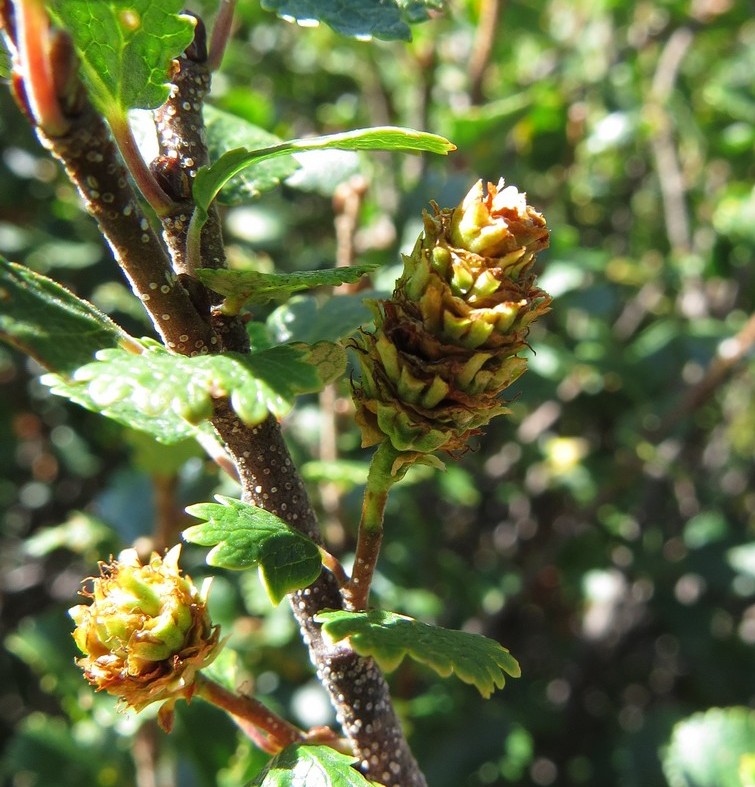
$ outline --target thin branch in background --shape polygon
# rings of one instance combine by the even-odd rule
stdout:
[[[356,258],[355,239],[362,202],[369,185],[363,176],[357,175],[338,185],[333,196],[334,224],[336,239],[335,267],[351,267]],[[330,384],[325,387],[319,396],[321,418],[318,456],[321,462],[332,463],[338,460],[337,438],[338,434],[339,396],[336,384]],[[319,485],[320,503],[325,516],[322,525],[328,543],[335,547],[341,548],[346,540],[341,511],[341,491],[337,483],[325,481]],[[360,281],[355,283],[345,283],[333,289],[333,295],[354,293],[363,285]]]
[[[670,437],[675,429],[690,418],[715,392],[735,369],[747,356],[755,346],[755,314],[752,314],[737,335],[721,342],[716,355],[711,361],[701,379],[681,394],[676,404],[657,425],[644,431],[641,438],[654,446],[659,446]],[[599,520],[595,515],[602,505],[616,498],[620,490],[630,487],[647,466],[647,462],[637,452],[625,456],[622,462],[622,470],[618,477],[621,481],[602,490],[588,512],[583,515],[592,521]]]
[[[164,550],[180,541],[180,533],[183,527],[182,512],[177,497],[178,477],[176,473],[169,475],[161,475],[153,474],[152,479],[155,501],[155,520],[153,536],[153,549],[161,554]]]
[[[436,79],[436,71],[438,63],[438,43],[435,37],[430,37],[421,47],[418,45],[408,52],[411,58],[407,72],[414,75],[413,96],[408,105],[405,122],[408,126],[419,129],[426,129],[430,127],[429,111]],[[406,190],[421,180],[427,167],[427,156],[407,156],[402,159],[401,171],[403,178],[402,190]]]
[[[154,719],[146,719],[138,728],[135,734],[132,749],[132,755],[134,762],[136,787],[176,787],[175,768],[167,768],[161,761],[160,753],[160,743],[164,738]]]
[[[692,246],[690,224],[686,202],[686,190],[674,135],[674,123],[669,108],[669,102],[675,86],[681,64],[694,39],[693,31],[688,27],[682,27],[672,33],[661,52],[653,78],[647,109],[657,128],[651,138],[651,145],[661,190],[666,231],[669,243],[673,252],[689,252]]]
[[[500,21],[503,11],[503,0],[482,0],[480,9],[479,18],[468,67],[470,85],[469,94],[472,105],[480,105],[483,101],[483,85],[485,74],[491,59]]]
[[[333,205],[335,213],[334,223],[336,238],[336,267],[349,267],[354,264],[356,253],[354,240],[358,226],[359,216],[363,200],[368,188],[368,183],[362,175],[355,175],[337,186],[333,196]],[[347,293],[354,291],[355,284],[342,284],[335,292]]]
[[[755,345],[755,314],[752,314],[737,335],[721,342],[717,352],[700,380],[686,391],[679,404],[651,434],[655,442],[669,435],[680,422],[687,419],[703,405],[711,397],[737,365],[745,358]]]
[[[228,42],[230,39],[233,26],[234,16],[237,0],[221,0],[220,6],[213,25],[209,47],[208,60],[208,66],[211,72],[219,70]]]

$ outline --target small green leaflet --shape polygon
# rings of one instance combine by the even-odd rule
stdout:
[[[252,271],[200,268],[195,271],[199,280],[208,287],[226,298],[223,309],[227,313],[236,314],[247,302],[262,303],[272,300],[283,300],[296,292],[321,286],[338,286],[344,283],[352,283],[379,267],[379,263],[366,265],[311,271],[301,271],[284,274]]]
[[[256,150],[243,147],[228,151],[212,164],[199,169],[194,181],[193,194],[202,224],[210,205],[227,182],[244,169],[261,161],[302,151],[333,149],[348,150],[390,150],[447,154],[456,148],[453,144],[441,136],[406,128],[388,126],[356,130],[325,136],[291,140]]]
[[[293,529],[277,516],[261,508],[230,498],[217,495],[218,503],[195,504],[186,509],[190,515],[207,521],[184,530],[182,535],[186,541],[203,546],[213,546],[206,559],[210,566],[239,570],[257,566],[260,578],[272,602],[277,605],[289,592],[306,587],[316,580],[322,569],[321,554],[316,544],[300,532]]]
[[[25,267],[0,257],[0,339],[15,346],[51,371],[67,374],[91,360],[99,349],[131,345],[134,340],[109,318],[88,302],[79,298],[56,282]]]
[[[211,160],[218,160],[226,151],[242,147],[249,149],[265,148],[279,144],[281,140],[274,135],[250,123],[242,118],[209,105],[205,105],[203,111],[206,129],[208,148]],[[240,172],[226,184],[217,199],[224,204],[231,205],[247,203],[261,194],[272,189],[299,169],[299,164],[291,157],[280,157],[263,161]]]
[[[509,651],[495,641],[481,635],[435,627],[392,612],[375,610],[367,612],[327,611],[315,616],[316,622],[322,623],[324,634],[334,642],[347,638],[356,652],[364,656],[372,656],[385,671],[391,671],[397,667],[406,655],[417,661],[427,665],[444,678],[454,673],[464,682],[474,685],[486,699],[497,689],[505,687],[505,673],[512,677],[519,677],[521,673],[519,665]]]
[[[96,353],[97,360],[77,369],[69,380],[49,375],[43,379],[55,392],[78,401],[91,400],[95,408],[106,413],[115,405],[133,408],[136,418],[130,425],[138,429],[141,416],[171,421],[176,415],[193,426],[213,416],[213,399],[228,397],[232,408],[245,424],[254,426],[262,422],[270,411],[279,418],[289,413],[297,395],[319,391],[324,385],[344,374],[346,359],[345,351],[338,345],[322,342],[312,346],[297,344],[281,345],[248,355],[232,353],[187,357],[171,353],[156,342],[142,339],[143,353],[137,354],[119,349],[107,349]]]
[[[357,758],[340,753],[328,746],[295,744],[286,748],[273,758],[264,769],[248,787],[369,787],[373,784],[352,767]]]
[[[153,109],[164,103],[169,96],[169,69],[171,60],[179,56],[194,38],[194,19],[179,13],[186,7],[182,0],[51,0],[50,4],[54,13],[71,35],[82,65],[82,73],[94,104],[108,120],[125,118],[126,110],[136,108]]]
[[[439,9],[445,4],[440,0],[262,0],[263,8],[274,11],[281,17],[302,23],[323,22],[342,35],[362,39],[377,38],[385,40],[411,40],[410,24],[428,19],[427,7]]]

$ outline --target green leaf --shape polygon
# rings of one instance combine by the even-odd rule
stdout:
[[[306,193],[315,193],[325,197],[332,198],[341,183],[345,183],[362,171],[359,154],[354,151],[332,149],[324,151],[307,151],[294,154],[294,158],[299,166],[298,170],[286,179],[285,183],[287,187]]]
[[[127,109],[138,108],[153,109],[164,103],[169,95],[169,70],[171,60],[178,57],[193,40],[195,20],[180,13],[186,5],[182,0],[52,0],[51,5],[54,13],[73,37],[74,45],[81,60],[82,74],[93,102],[107,118],[124,117]]]
[[[162,429],[170,436],[162,442],[171,442],[194,433],[191,427],[213,416],[213,400],[228,396],[232,407],[243,422],[250,426],[260,424],[270,412],[279,418],[289,413],[297,395],[319,391],[326,384],[342,375],[345,368],[345,351],[337,345],[323,342],[312,346],[290,344],[278,346],[248,355],[232,353],[189,357],[173,354],[155,342],[147,339],[142,342],[143,353],[136,354],[119,349],[108,349],[97,353],[97,360],[77,369],[69,379],[49,374],[42,379],[53,391],[142,431],[149,431],[157,436]],[[155,428],[144,428],[143,418],[151,419]]]
[[[474,685],[485,698],[489,697],[495,689],[505,687],[505,673],[512,677],[520,677],[520,666],[509,651],[495,641],[481,635],[432,626],[393,612],[375,610],[367,612],[330,611],[317,614],[315,621],[323,624],[324,634],[334,642],[349,638],[354,651],[364,656],[372,656],[386,672],[395,669],[406,656],[427,665],[444,678],[454,673],[464,682]]]
[[[225,296],[224,312],[237,313],[246,302],[262,303],[272,300],[284,300],[295,292],[322,286],[338,286],[344,283],[353,283],[380,266],[374,263],[358,266],[310,271],[301,271],[283,274],[252,271],[200,268],[195,271],[201,282],[214,291]]]
[[[349,337],[362,325],[371,322],[374,316],[366,304],[365,299],[378,297],[378,293],[371,291],[352,295],[340,295],[322,302],[311,296],[296,296],[272,312],[268,318],[267,323],[269,329],[279,342],[298,341],[309,343],[320,341],[337,341]]]
[[[170,445],[195,437],[207,427],[198,427],[186,421],[173,411],[146,413],[141,402],[135,402],[129,399],[119,400],[105,406],[100,397],[92,396],[88,387],[77,382],[71,382],[70,378],[57,375],[49,374],[42,377],[41,381],[50,387],[52,393],[65,398],[91,411],[99,413],[127,427],[147,433],[163,444]]]
[[[742,787],[747,783],[742,776],[751,766],[755,751],[755,710],[744,707],[716,708],[692,716],[675,725],[668,748],[663,759],[663,769],[670,787]]]
[[[66,375],[91,360],[98,350],[127,345],[135,341],[104,314],[60,285],[48,278],[0,257],[0,339],[12,344],[50,370]]]
[[[226,151],[242,147],[249,149],[269,148],[278,144],[282,141],[274,135],[237,116],[209,105],[204,106],[204,115],[210,159],[214,161],[220,158]],[[228,205],[236,205],[249,202],[261,194],[272,189],[299,169],[297,162],[292,157],[280,157],[262,161],[240,172],[227,183],[218,197],[218,201]]]
[[[414,24],[425,21],[430,17],[429,10],[440,11],[444,10],[446,4],[445,0],[396,0],[403,17],[411,24]]]
[[[9,79],[12,71],[12,60],[10,55],[5,46],[4,41],[0,40],[0,79],[4,80]]]
[[[352,767],[356,762],[356,757],[343,754],[327,746],[295,744],[286,748],[273,758],[249,787],[370,787],[371,783]]]
[[[51,527],[44,527],[38,530],[23,543],[24,553],[35,558],[43,557],[59,549],[65,549],[83,556],[86,562],[93,564],[104,554],[117,551],[118,547],[114,530],[100,520],[84,512],[74,511],[69,513],[67,521]]]
[[[202,455],[202,451],[196,441],[189,439],[167,445],[163,442],[157,441],[148,433],[143,430],[133,430],[124,430],[122,440],[131,447],[131,462],[134,468],[153,477],[169,478],[178,474],[189,460]]]
[[[234,499],[217,495],[218,503],[195,504],[186,509],[189,514],[207,522],[187,528],[183,533],[184,540],[204,546],[213,546],[207,557],[207,564],[230,569],[244,569],[257,566],[261,580],[274,604],[278,604],[289,592],[309,586],[319,576],[322,566],[320,550],[315,543],[270,512]]]
[[[301,23],[323,22],[344,36],[366,39],[374,37],[386,40],[412,40],[409,26],[403,18],[398,3],[393,0],[262,0],[262,7],[275,12],[281,17]]]
[[[199,168],[194,181],[193,193],[201,225],[211,203],[230,180],[247,167],[265,160],[302,151],[334,149],[345,150],[394,150],[446,154],[455,149],[454,145],[441,136],[406,128],[386,126],[351,131],[325,136],[293,140],[259,149],[238,148],[227,152],[211,165]]]

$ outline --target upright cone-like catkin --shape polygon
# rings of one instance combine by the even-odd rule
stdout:
[[[427,453],[441,450],[454,454],[464,449],[470,436],[478,433],[494,416],[508,412],[499,395],[526,370],[527,360],[517,355],[525,348],[529,324],[549,310],[550,297],[536,286],[532,266],[537,253],[548,246],[549,234],[544,217],[527,204],[526,195],[500,181],[497,185],[476,183],[457,208],[441,210],[434,206],[434,215],[424,214],[424,230],[410,255],[404,257],[404,269],[391,299],[373,303],[376,322],[374,333],[361,332],[355,340],[362,380],[353,387],[364,447],[389,440],[397,451]]]

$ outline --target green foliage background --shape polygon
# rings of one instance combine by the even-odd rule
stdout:
[[[533,330],[531,367],[512,394],[512,416],[495,423],[475,449],[443,473],[419,469],[393,491],[376,591],[384,606],[435,624],[481,632],[502,642],[520,662],[524,676],[486,702],[475,691],[405,661],[391,680],[414,749],[434,787],[501,785],[665,786],[661,757],[676,721],[712,707],[752,704],[755,699],[755,433],[753,337],[743,359],[716,377],[717,353],[749,326],[755,302],[755,193],[753,189],[755,25],[745,3],[670,0],[637,3],[584,0],[505,3],[486,61],[480,1],[456,0],[447,13],[413,28],[413,42],[354,41],[325,28],[296,28],[250,2],[239,3],[241,23],[213,89],[212,103],[284,139],[372,125],[400,124],[445,135],[459,147],[449,159],[367,155],[358,166],[367,183],[355,239],[358,263],[379,262],[374,287],[390,289],[400,252],[413,244],[428,200],[453,206],[477,177],[517,184],[549,219],[553,246],[541,259],[542,284],[555,298],[553,313]],[[138,785],[139,759],[129,751],[138,720],[113,713],[112,699],[93,695],[74,666],[67,616],[82,577],[95,571],[96,560],[165,524],[169,541],[187,523],[179,509],[235,490],[190,446],[162,447],[50,395],[36,380],[39,369],[4,347],[0,351],[0,621],[5,648],[0,656],[0,716],[4,778],[13,785]],[[0,92],[0,254],[64,282],[139,336],[150,331],[91,222],[4,92]],[[269,702],[305,725],[332,721],[284,605],[271,611],[254,572],[232,576],[206,566],[199,548],[186,547],[185,561],[195,579],[217,572],[212,610],[241,656],[235,669]],[[230,260],[248,259],[283,273],[333,266],[336,249],[330,179],[310,175],[310,192],[282,188],[226,212]],[[157,745],[165,785],[239,785],[265,762],[238,739],[230,721],[198,702],[182,710],[168,739],[147,720],[136,734],[136,753]],[[312,487],[330,542],[352,550],[366,456],[359,448],[343,386],[336,401],[339,465],[328,470],[317,460],[321,452],[322,411],[311,397],[286,421],[286,435]],[[285,327],[307,301],[272,315],[271,324]],[[354,162],[341,156],[327,166],[351,176]]]

